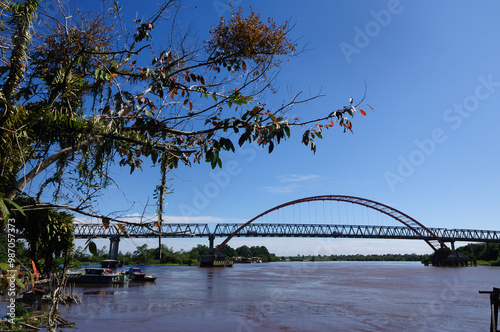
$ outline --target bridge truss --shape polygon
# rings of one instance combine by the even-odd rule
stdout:
[[[402,239],[425,240],[426,238],[418,235],[406,226],[386,226],[364,225],[308,224],[265,224],[260,223],[247,225],[234,236],[241,237],[323,237],[346,238],[369,238],[392,239]],[[465,242],[481,242],[500,243],[500,231],[460,229],[432,228],[428,228],[444,242],[464,241]],[[241,224],[218,224],[213,235],[223,237],[230,236],[243,225]],[[428,240],[433,239],[429,235]]]
[[[226,237],[219,247],[219,251],[232,238],[236,236],[257,237],[320,237],[353,238],[411,239],[423,240],[435,251],[440,248],[451,251],[445,242],[465,241],[470,242],[493,242],[500,243],[500,231],[480,230],[429,228],[425,226],[406,214],[389,206],[370,200],[352,196],[330,195],[325,195],[299,199],[279,205],[264,212],[244,224],[217,224],[213,233],[210,229],[208,224],[188,223],[162,223],[161,237],[208,237],[212,246],[214,237]],[[323,224],[287,223],[261,223],[256,221],[274,211],[298,204],[318,201],[333,201],[350,203],[366,207],[379,212],[399,222],[402,226],[349,225],[324,223]],[[74,230],[75,238],[109,238],[113,237],[154,238],[159,236],[158,228],[152,223],[144,224],[124,224],[119,227],[113,226],[105,227],[101,224],[74,224]]]
[[[120,237],[147,238],[157,238],[159,235],[158,229],[153,223],[141,224],[124,224],[121,229],[111,226],[106,228],[101,224],[82,224],[74,223],[74,234],[75,238],[106,238],[120,236]],[[172,223],[163,223],[162,226],[161,233],[162,237],[192,237],[196,236],[201,237],[208,237],[211,233],[208,224],[186,223],[170,224]]]
[[[219,247],[219,250],[223,248],[226,243],[249,225],[260,218],[274,211],[298,204],[309,202],[322,201],[334,201],[350,203],[363,206],[375,210],[392,218],[406,227],[414,233],[418,238],[423,240],[436,252],[439,248],[443,248],[450,252],[452,250],[446,245],[442,239],[435,234],[428,228],[410,216],[402,212],[387,205],[371,200],[352,196],[336,195],[323,195],[304,198],[285,203],[272,208],[260,214],[242,225],[224,240]]]
[[[425,239],[405,226],[348,225],[332,224],[301,224],[279,223],[252,223],[241,229],[235,236],[240,237],[320,237],[343,238],[370,238],[393,239],[408,239],[421,240]],[[158,232],[153,228],[153,224],[124,225],[125,232],[118,231],[112,227],[105,229],[102,224],[74,224],[74,238],[108,238],[118,236],[125,238],[158,238]],[[217,237],[228,237],[244,224],[232,223],[217,224],[212,232],[208,224],[183,223],[173,224],[166,224],[162,225],[162,237],[175,238],[203,237],[208,238],[212,236]],[[444,242],[462,241],[467,242],[481,242],[500,243],[500,231],[463,229],[428,228]]]

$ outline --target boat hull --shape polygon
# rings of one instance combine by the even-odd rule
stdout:
[[[68,274],[68,282],[72,283],[85,284],[121,284],[125,283],[129,280],[126,275],[118,273],[112,273],[107,269],[91,268],[87,268],[84,273],[74,273]]]

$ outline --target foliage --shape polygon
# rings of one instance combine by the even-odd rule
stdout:
[[[389,254],[379,255],[375,254],[367,255],[357,254],[355,255],[334,255],[326,256],[328,255],[308,256],[304,256],[282,257],[283,260],[300,261],[421,261],[429,257],[429,255],[405,254]]]
[[[217,62],[225,67],[227,67],[226,58],[230,60],[229,65],[236,70],[242,69],[246,71],[246,64],[243,60],[248,60],[252,61],[256,64],[263,65],[263,69],[276,66],[279,66],[280,60],[275,55],[290,55],[295,51],[296,45],[290,41],[287,35],[289,28],[288,21],[278,27],[272,18],[268,19],[267,25],[261,20],[260,15],[251,10],[250,14],[246,17],[243,17],[243,9],[239,8],[236,12],[232,10],[231,17],[227,23],[223,16],[221,17],[219,25],[215,26],[211,31],[212,39],[207,42],[207,52],[211,54],[213,59],[222,59]],[[259,75],[258,71],[255,75]]]
[[[236,250],[238,256],[245,257],[253,257],[252,253],[249,247],[245,245],[240,247]]]
[[[70,250],[73,246],[73,216],[66,212],[57,212],[53,210],[42,209],[40,210],[26,210],[24,215],[15,211],[16,230],[21,233],[28,246],[27,257],[35,262],[42,273],[48,273],[54,270],[56,266],[54,259],[61,256],[65,251]],[[35,203],[32,198],[18,197],[18,203],[26,206]]]
[[[289,36],[289,23],[277,24],[271,19],[266,21],[252,11],[245,17],[242,10],[233,11],[227,22],[223,19],[211,29],[211,38],[201,47],[179,30],[172,34],[177,40],[159,40],[160,50],[150,44],[154,33],[163,34],[157,27],[163,25],[176,28],[176,22],[161,21],[169,11],[181,8],[176,1],[170,0],[160,5],[156,14],[147,20],[135,19],[134,36],[126,35],[132,26],[123,21],[115,1],[109,4],[112,9],[102,13],[69,13],[61,5],[55,13],[44,15],[44,8],[35,0],[22,3],[1,2],[2,24],[6,27],[0,34],[3,66],[0,70],[0,191],[5,199],[13,200],[21,193],[29,194],[39,203],[43,198],[78,211],[89,211],[96,202],[96,197],[113,181],[109,175],[110,166],[117,165],[129,167],[131,173],[140,168],[145,159],[161,168],[160,187],[166,189],[165,173],[181,164],[208,162],[213,168],[222,166],[221,151],[235,151],[235,145],[254,143],[272,152],[276,144],[289,137],[293,127],[305,127],[302,143],[316,151],[314,139],[322,137],[322,129],[332,127],[335,120],[351,131],[352,125],[349,119],[356,110],[352,102],[317,119],[288,119],[285,114],[291,107],[316,97],[299,99],[300,93],[291,96],[290,100],[275,108],[267,107],[263,98],[265,91],[274,91],[276,74],[284,58],[294,55],[295,47]],[[157,189],[158,199],[162,200],[164,191]],[[43,195],[48,188],[52,198]],[[34,178],[44,178],[31,185]]]
[[[10,205],[22,214],[25,215],[24,211],[23,210],[18,204],[13,201],[9,199],[5,198],[3,193],[0,193],[0,211],[4,220],[3,228],[4,227],[5,228],[9,219],[11,214],[9,208],[8,210],[8,205]]]
[[[136,247],[136,250],[132,253],[128,252],[124,254],[120,252],[117,258],[123,261],[125,265],[140,265],[157,264],[180,265],[197,265],[198,257],[207,251],[209,247],[200,244],[188,251],[174,251],[173,248],[168,248],[162,245],[162,256],[160,257],[158,248],[148,248],[147,244]],[[230,257],[235,257],[239,256],[248,257],[261,257],[264,263],[278,260],[274,254],[270,254],[265,246],[252,246],[251,248],[244,246],[234,249],[227,245],[222,250]],[[106,250],[101,249],[96,256],[85,254],[83,248],[79,247],[76,251],[73,264],[92,263],[98,263],[102,260],[107,258]],[[238,255],[237,253],[248,248],[248,255]]]
[[[478,243],[476,244],[469,244],[465,246],[458,248],[458,250],[471,259],[479,261],[479,260],[486,261],[499,261],[500,256],[500,244],[496,243]]]

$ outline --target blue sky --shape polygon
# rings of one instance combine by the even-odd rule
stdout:
[[[246,9],[250,6],[264,17],[273,17],[278,23],[288,19],[295,26],[291,33],[308,50],[283,64],[278,80],[279,92],[268,100],[268,105],[279,105],[286,97],[288,89],[308,95],[320,92],[326,96],[293,109],[291,116],[305,118],[327,113],[347,104],[351,97],[358,100],[363,96],[366,82],[366,100],[375,110],[366,109],[367,117],[356,114],[352,133],[343,133],[337,125],[327,131],[314,154],[301,143],[302,130],[294,130],[290,139],[278,146],[272,154],[255,146],[247,146],[234,154],[226,153],[223,159],[223,169],[212,170],[208,164],[181,167],[170,174],[173,193],[167,196],[167,220],[205,222],[243,222],[277,205],[300,198],[319,195],[351,195],[379,201],[406,213],[429,227],[484,229],[498,230],[500,210],[499,142],[500,104],[499,22],[500,3],[496,1],[313,1],[258,1],[232,1]],[[231,240],[229,246],[264,245],[277,254],[429,253],[429,247],[417,241],[367,240],[257,239]],[[126,169],[114,169],[121,190],[111,189],[103,198],[100,207],[104,213],[127,210],[126,214],[141,214],[147,201],[153,202],[152,194],[158,178],[158,169],[145,165],[143,171],[129,176]],[[192,23],[194,32],[203,40],[220,15],[227,14],[227,1],[186,1],[180,15],[181,25]],[[187,249],[209,241],[172,239],[165,243],[176,250]],[[152,9],[136,7],[137,2],[120,2],[130,13]],[[121,242],[123,252],[145,241]],[[154,42],[162,38],[153,30]],[[157,240],[146,241],[152,248]]]

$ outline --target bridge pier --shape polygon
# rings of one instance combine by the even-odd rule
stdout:
[[[213,250],[214,249],[214,245],[215,235],[213,234],[209,234],[209,250]]]
[[[121,267],[123,263],[122,261],[118,260],[118,252],[119,246],[120,236],[116,235],[111,235],[110,238],[109,259],[101,261],[101,266],[105,268],[112,268]]]
[[[117,260],[118,258],[118,253],[120,237],[116,235],[110,237],[110,243],[109,256],[109,260]]]
[[[445,248],[441,248],[436,251],[432,256],[430,260],[433,266],[455,266],[457,267],[462,266],[466,266],[473,265],[473,262],[470,261],[470,259],[459,251],[455,251],[454,244],[452,241],[452,249],[449,253]],[[427,260],[427,264],[429,263]]]

